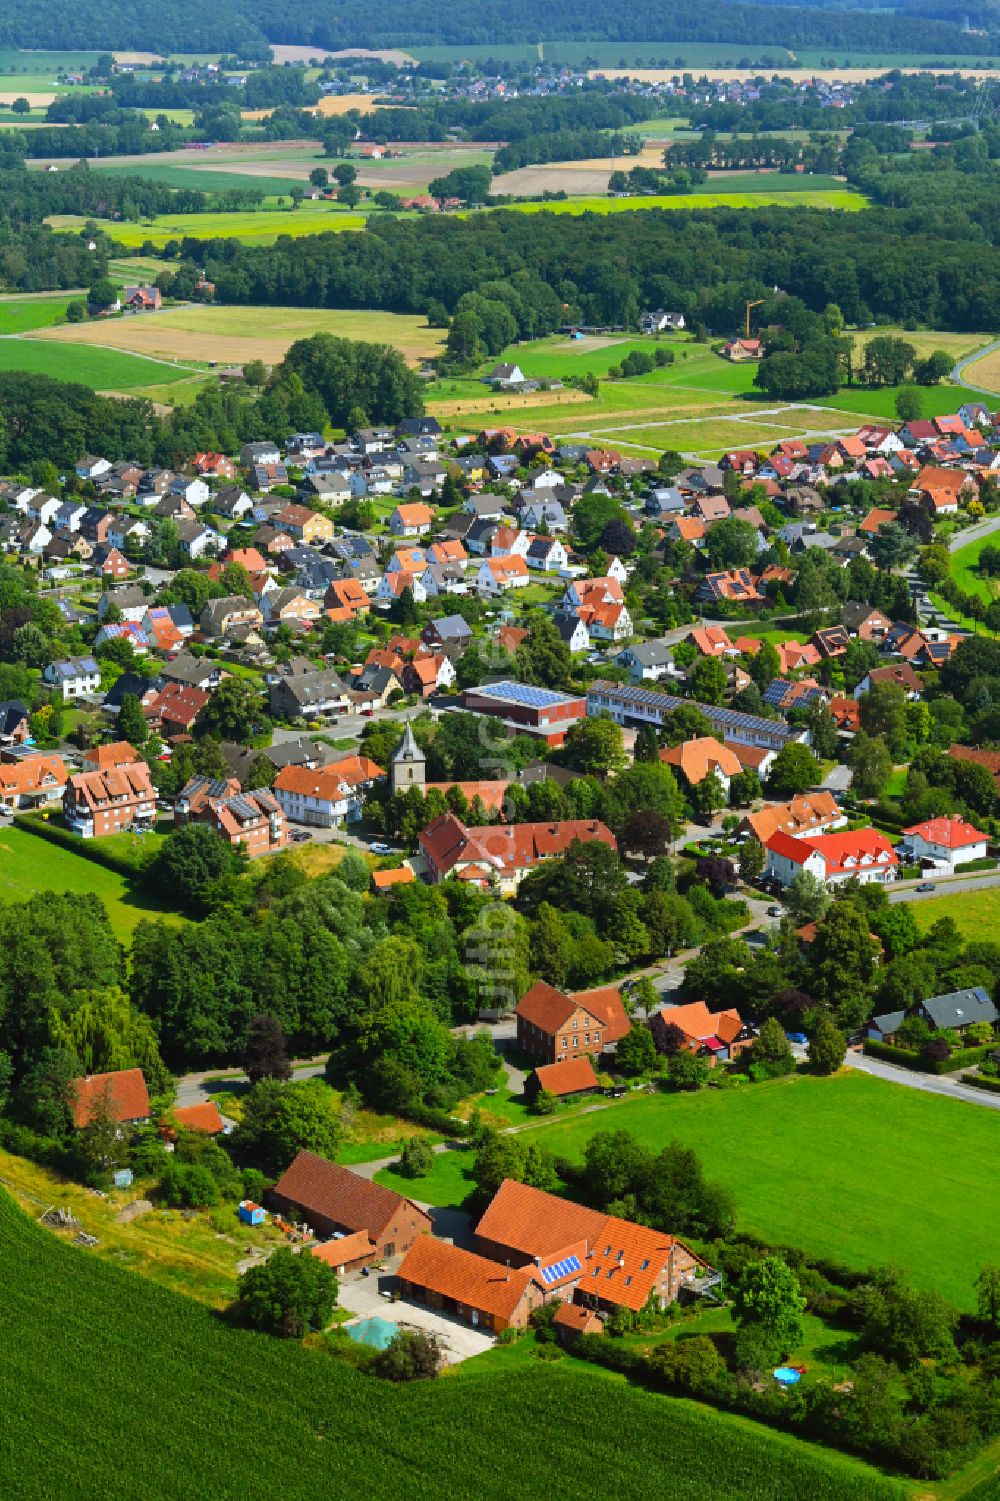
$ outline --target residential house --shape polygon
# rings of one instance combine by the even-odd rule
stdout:
[[[216,492],[211,500],[211,510],[216,515],[232,521],[241,521],[247,518],[254,506],[254,501],[240,485],[228,485]]]
[[[917,474],[912,482],[911,491],[922,501],[929,504],[937,515],[957,514],[961,500],[975,494],[977,487],[974,478],[965,471],[925,465]]]
[[[86,656],[52,662],[45,667],[42,677],[45,683],[58,690],[65,701],[91,695],[97,692],[101,684],[101,670],[96,658]]]
[[[997,1008],[986,990],[981,987],[974,987],[929,998],[917,1003],[912,1013],[920,1017],[935,1031],[950,1030],[963,1034],[974,1023],[985,1022],[995,1028],[1000,1017]]]
[[[524,557],[529,569],[540,571],[557,571],[566,567],[568,560],[568,554],[564,545],[558,538],[550,536],[538,536],[531,539]]]
[[[436,650],[442,651],[454,661],[466,651],[472,642],[472,629],[461,615],[452,615],[437,618],[428,623],[422,634],[423,641]]]
[[[927,866],[943,873],[954,874],[959,867],[986,858],[988,837],[956,813],[934,818],[905,828],[899,848],[911,863]]]
[[[505,390],[514,389],[526,385],[526,377],[518,365],[510,363],[499,363],[487,374],[481,378],[484,383],[496,389]]]
[[[83,771],[103,771],[136,763],[140,758],[134,747],[128,741],[114,741],[91,747],[83,754],[81,764]]]
[[[155,819],[156,791],[151,781],[149,769],[144,761],[103,771],[83,772],[70,777],[64,794],[63,814],[69,828],[83,838],[98,837],[152,824]]]
[[[144,705],[144,711],[151,728],[157,729],[164,739],[190,734],[198,720],[210,701],[211,694],[201,689],[184,683],[167,682],[149,703]]]
[[[175,523],[179,548],[188,557],[194,560],[217,553],[224,548],[225,539],[219,532],[201,522],[181,519]]]
[[[276,464],[280,462],[281,454],[277,445],[270,441],[248,442],[241,447],[239,458],[241,467],[248,468],[263,464]]]
[[[2,701],[0,705],[0,746],[20,745],[30,738],[30,711],[21,701]]]
[[[625,1308],[637,1312],[650,1305],[664,1309],[686,1292],[714,1278],[711,1268],[676,1237],[601,1212],[506,1178],[475,1228],[475,1250],[503,1268],[536,1269],[546,1290],[566,1301],[606,1314]]]
[[[433,1227],[430,1215],[410,1200],[343,1167],[308,1151],[300,1151],[267,1195],[269,1205],[286,1218],[308,1223],[315,1235],[332,1238],[342,1234],[366,1231],[379,1259],[391,1259],[408,1251],[418,1237],[429,1235]]]
[[[518,555],[502,557],[491,557],[484,559],[476,575],[476,585],[479,596],[485,599],[497,598],[510,590],[526,586],[530,580],[528,568],[524,558]]]
[[[13,762],[0,762],[0,808],[12,812],[46,806],[62,798],[68,778],[66,766],[59,755],[49,754],[27,755]]]
[[[201,612],[200,621],[201,630],[207,637],[226,638],[235,626],[250,626],[260,629],[263,625],[263,613],[256,603],[242,595],[234,595],[208,601]]]
[[[283,849],[288,842],[284,813],[272,792],[262,788],[243,792],[237,779],[219,780],[198,776],[189,780],[178,795],[175,804],[175,821],[181,826],[190,822],[201,822],[212,828],[224,841],[250,858],[256,858]]]
[[[109,640],[127,640],[137,655],[144,655],[150,650],[150,642],[138,623],[127,621],[117,623],[106,623],[101,626],[94,638],[94,646],[95,652]]]
[[[707,603],[716,603],[722,601],[731,601],[743,604],[756,604],[765,602],[765,596],[759,592],[748,569],[740,568],[706,575],[699,585],[696,598]]]
[[[732,362],[740,362],[761,359],[763,354],[762,340],[755,338],[738,337],[727,341],[723,348],[723,355]]]
[[[413,658],[405,667],[403,673],[403,686],[409,692],[415,693],[422,698],[430,697],[433,693],[448,689],[454,684],[456,677],[455,667],[444,653],[422,652]]]
[[[596,1058],[618,1041],[631,1029],[618,989],[611,987],[592,993],[565,994],[544,981],[537,981],[523,996],[515,1010],[517,1047],[520,1052],[549,1064],[557,1064],[568,1059],[585,1056]]]
[[[743,1022],[738,1011],[734,1008],[712,1013],[702,1000],[661,1009],[650,1018],[649,1027],[659,1051],[669,1053],[684,1051],[704,1058],[711,1068],[719,1062],[733,1061],[752,1044],[756,1034],[753,1028]],[[682,1034],[682,1040],[678,1038],[674,1028]]]
[[[365,756],[351,755],[325,766],[311,768],[299,765],[289,765],[282,768],[273,785],[274,796],[287,818],[295,823],[324,828],[334,828],[356,822],[362,817],[364,800],[385,776],[384,770]]]
[[[924,685],[916,672],[908,661],[879,668],[870,669],[855,687],[853,698],[858,699],[875,685],[881,682],[893,683],[903,688],[907,698],[911,701],[917,700],[922,694]]]
[[[568,820],[562,822],[475,827],[469,828],[450,811],[433,820],[419,835],[419,847],[430,881],[435,884],[453,876],[487,890],[495,883],[503,895],[515,892],[523,877],[541,861],[565,853],[574,841],[587,842],[598,841],[617,849],[613,833],[599,820]]]
[[[875,829],[860,829],[798,838],[779,830],[766,843],[765,877],[783,887],[788,886],[800,870],[807,870],[826,885],[838,885],[853,878],[862,883],[888,884],[894,878],[899,856],[887,838]]]
[[[73,1080],[70,1089],[70,1101],[73,1126],[77,1129],[85,1128],[96,1120],[108,1119],[118,1126],[145,1124],[150,1118],[150,1103],[147,1087],[141,1069],[135,1068],[91,1075]]]
[[[309,628],[319,619],[322,612],[319,602],[311,598],[300,589],[291,587],[263,593],[258,598],[264,625],[272,629],[284,624]]]
[[[319,545],[332,540],[334,533],[333,521],[321,513],[300,505],[289,503],[272,513],[271,524],[288,533],[294,540],[307,545]]]
[[[390,529],[395,536],[409,537],[426,535],[431,529],[434,519],[434,510],[422,502],[398,503],[390,516],[389,521]]]
[[[103,622],[108,611],[112,606],[116,609],[122,621],[140,624],[149,608],[149,596],[138,584],[104,591],[99,598],[97,606],[97,620]]]
[[[590,633],[580,613],[573,610],[557,610],[553,616],[553,623],[571,653],[577,654],[589,651],[591,644]]]
[[[798,796],[784,803],[771,804],[744,817],[737,830],[738,836],[753,836],[764,846],[778,830],[801,839],[842,827],[848,818],[830,791],[822,790]]]
[[[850,601],[843,605],[841,613],[842,622],[850,635],[862,640],[880,643],[891,628],[892,622],[883,612],[867,604]]]
[[[233,480],[236,474],[236,465],[232,459],[219,453],[211,452],[199,452],[194,455],[193,466],[200,477]]]
[[[631,644],[618,653],[615,658],[616,666],[627,668],[632,682],[657,681],[666,676],[676,676],[680,675],[674,664],[673,649],[665,640],[653,640]]]
[[[731,779],[742,774],[743,766],[734,752],[712,737],[696,737],[679,745],[661,749],[658,756],[661,763],[681,772],[688,785],[694,788],[708,777],[715,776],[728,801]]]
[[[122,292],[121,304],[124,309],[136,313],[156,311],[162,309],[162,294],[158,287],[143,284],[132,286],[126,286]]]
[[[283,677],[270,685],[269,692],[271,713],[277,717],[288,719],[306,719],[325,718],[347,710],[350,703],[345,685],[337,673],[331,670],[317,670]]]

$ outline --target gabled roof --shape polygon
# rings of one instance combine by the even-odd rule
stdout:
[[[411,1202],[395,1192],[308,1151],[301,1151],[275,1184],[275,1193],[298,1205],[308,1213],[316,1214],[352,1230],[367,1230],[376,1240],[402,1204]]]
[[[171,1113],[172,1123],[181,1129],[200,1132],[212,1135],[220,1134],[225,1127],[218,1106],[210,1100],[189,1106],[174,1107]]]
[[[557,1096],[563,1096],[598,1087],[598,1081],[589,1057],[584,1055],[566,1059],[552,1064],[535,1067],[535,1076],[540,1088]]]
[[[81,1128],[89,1124],[103,1109],[106,1101],[109,1115],[117,1123],[147,1119],[150,1113],[149,1097],[142,1071],[137,1068],[91,1075],[71,1081],[71,1106],[74,1127]]]
[[[512,1269],[428,1235],[419,1237],[410,1248],[398,1270],[399,1278],[472,1309],[507,1319],[513,1314],[531,1283],[541,1284],[538,1270],[532,1267]]]
[[[934,818],[905,828],[904,834],[920,836],[929,844],[955,850],[985,842],[988,836],[956,814]]]

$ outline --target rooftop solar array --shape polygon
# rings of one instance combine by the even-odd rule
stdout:
[[[541,1276],[544,1283],[550,1285],[573,1273],[578,1272],[582,1269],[582,1263],[577,1255],[573,1255],[541,1269]]]
[[[667,713],[683,706],[691,706],[700,710],[716,728],[738,729],[785,738],[791,737],[794,731],[782,721],[769,719],[718,706],[710,705],[647,689],[605,682],[596,682],[591,685],[588,696],[604,696],[623,706],[631,706]]]
[[[475,694],[481,697],[486,697],[537,709],[548,708],[572,701],[575,696],[510,680],[485,684],[475,689]]]

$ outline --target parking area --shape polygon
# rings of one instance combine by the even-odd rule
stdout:
[[[457,1364],[489,1349],[494,1343],[493,1336],[419,1303],[406,1300],[392,1301],[384,1294],[396,1291],[396,1279],[394,1273],[387,1272],[373,1273],[366,1279],[354,1273],[340,1284],[339,1305],[362,1319],[377,1317],[402,1327],[417,1328],[438,1336],[447,1364]]]

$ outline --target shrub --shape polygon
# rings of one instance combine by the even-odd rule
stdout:
[[[338,1293],[338,1283],[333,1271],[320,1259],[308,1253],[295,1254],[290,1247],[280,1247],[264,1262],[251,1267],[239,1278],[238,1306],[245,1319],[252,1327],[284,1337],[299,1339],[310,1329],[323,1329],[330,1320]]]
[[[396,1382],[408,1382],[413,1380],[434,1378],[439,1374],[443,1361],[443,1353],[437,1337],[422,1330],[400,1329],[386,1348],[373,1361],[371,1368],[374,1373],[384,1379]]]
[[[423,1177],[429,1172],[433,1164],[433,1153],[430,1145],[424,1137],[410,1137],[405,1142],[397,1166],[397,1171],[403,1176],[411,1178]]]

